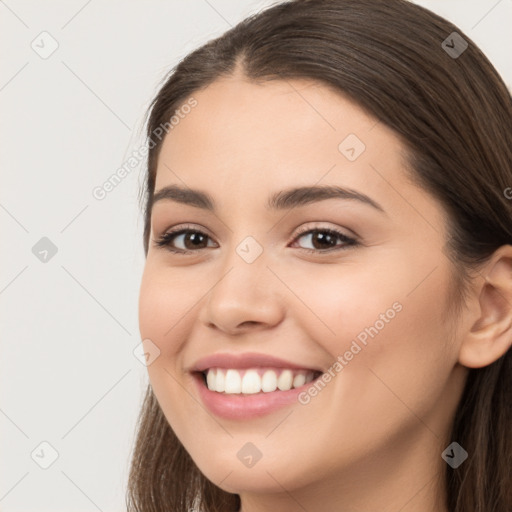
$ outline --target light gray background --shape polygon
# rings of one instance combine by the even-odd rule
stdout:
[[[166,71],[193,48],[220,34],[248,14],[273,2],[248,0],[134,1],[64,0],[47,2],[0,0],[1,67],[0,72],[0,145],[1,165],[0,218],[2,247],[0,266],[1,345],[0,366],[0,512],[53,511],[124,511],[124,496],[135,422],[148,379],[145,366],[132,353],[139,343],[138,318],[138,289],[144,261],[142,245],[142,214],[137,200],[144,166],[139,165],[102,201],[93,198],[92,189],[106,181],[141,144],[142,116]],[[511,37],[512,0],[423,0],[418,2],[454,22],[486,52],[509,86],[512,82]],[[59,251],[45,262],[38,260],[31,249],[42,237],[48,237]],[[58,42],[58,49],[45,60],[31,48],[32,43],[48,49],[51,41],[37,37],[45,30]],[[59,456],[47,470],[38,465],[51,462],[52,450],[41,442],[48,442]]]

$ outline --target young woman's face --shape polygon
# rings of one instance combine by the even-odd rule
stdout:
[[[170,425],[201,471],[220,488],[237,493],[299,493],[302,488],[342,489],[346,496],[376,478],[380,489],[406,489],[409,481],[411,497],[444,463],[440,454],[450,441],[447,434],[466,377],[465,369],[457,364],[458,344],[448,316],[450,265],[444,250],[446,217],[438,201],[406,180],[403,146],[391,130],[324,85],[303,81],[277,81],[256,85],[239,78],[221,79],[193,96],[198,103],[166,135],[158,161],[155,194],[170,186],[185,190],[179,195],[170,189],[155,202],[151,218],[151,235],[140,293],[140,331],[152,358],[148,367],[152,388]],[[308,192],[289,194],[290,190],[303,187],[335,187],[367,196],[368,200]],[[224,378],[210,380],[212,387],[228,385],[229,392],[209,391],[198,371],[221,367]],[[208,195],[213,204],[208,209],[205,201],[183,202],[192,189]],[[309,371],[325,372],[316,381],[302,384]],[[167,232],[190,230],[162,240],[169,245],[156,245]],[[278,358],[280,362],[246,358],[248,354]],[[237,356],[230,359],[200,360],[212,355]],[[291,370],[291,378],[298,388],[287,391]],[[284,390],[270,391],[277,382]],[[397,471],[404,471],[397,483]]]

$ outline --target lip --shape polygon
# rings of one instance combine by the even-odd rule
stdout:
[[[215,415],[219,417],[231,420],[248,420],[269,414],[286,406],[292,405],[299,406],[298,395],[306,390],[309,386],[313,385],[321,376],[317,377],[316,379],[297,388],[293,388],[287,391],[282,391],[278,390],[266,393],[262,392],[255,394],[227,394],[209,390],[204,380],[203,372],[195,371],[191,374],[198,393],[204,405]]]
[[[324,371],[320,368],[308,366],[278,358],[270,355],[252,352],[238,353],[217,353],[199,359],[189,370],[195,384],[198,393],[205,406],[215,415],[226,419],[237,420],[246,420],[266,415],[286,406],[294,404],[299,405],[298,395],[314,383]],[[273,392],[252,394],[227,394],[209,390],[205,382],[204,373],[210,368],[216,367],[231,369],[243,369],[264,367],[311,371],[319,374],[316,379],[299,387],[285,391],[277,390]]]
[[[288,361],[265,354],[247,352],[242,354],[224,353],[219,353],[210,355],[200,359],[190,368],[189,372],[203,372],[209,368],[216,367],[238,369],[244,369],[262,367],[267,367],[286,368],[298,370],[314,371],[323,373],[323,369],[315,367],[311,367]]]

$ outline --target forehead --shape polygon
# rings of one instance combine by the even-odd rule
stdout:
[[[300,154],[306,152],[314,156],[328,147],[338,152],[338,144],[350,133],[357,135],[360,139],[368,139],[368,133],[375,127],[376,119],[362,111],[356,104],[326,85],[316,82],[300,80],[279,80],[256,83],[243,78],[222,78],[204,89],[193,94],[197,104],[171,131],[171,136],[167,136],[163,146],[171,146],[174,154],[178,156],[183,140],[194,136],[199,151],[206,149],[232,156],[258,148],[263,155],[265,147],[280,148]],[[399,143],[390,130],[384,130],[394,143]],[[375,131],[373,136],[377,138],[383,129]],[[319,139],[325,140],[325,144],[318,146]]]
[[[233,205],[236,201],[241,207],[254,200],[263,205],[271,192],[297,186],[307,186],[318,184],[343,186],[362,191],[384,206],[385,210],[398,215],[411,214],[411,205],[429,201],[425,193],[407,182],[404,146],[396,134],[342,94],[321,83],[303,80],[271,81],[256,84],[238,76],[219,80],[192,95],[197,103],[165,137],[158,161],[155,191],[172,183],[208,191],[222,203],[228,201]],[[425,204],[426,210],[433,206]]]

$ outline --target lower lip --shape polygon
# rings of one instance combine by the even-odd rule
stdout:
[[[255,418],[269,414],[291,404],[298,404],[298,395],[314,383],[316,379],[297,388],[294,388],[287,391],[262,392],[255,394],[227,394],[209,390],[204,381],[202,373],[193,373],[192,376],[195,382],[200,396],[203,402],[210,411],[217,416],[229,419],[241,420]]]

